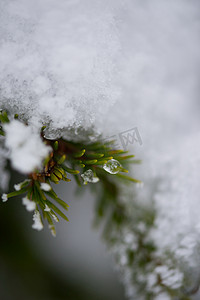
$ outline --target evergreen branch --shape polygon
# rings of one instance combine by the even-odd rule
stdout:
[[[127,181],[138,182],[139,181],[130,177],[117,173],[122,172],[128,172],[127,168],[124,168],[118,161],[122,161],[125,163],[134,156],[130,155],[123,156],[128,152],[121,150],[113,149],[113,145],[115,141],[109,141],[105,142],[99,141],[89,144],[72,142],[62,138],[55,140],[49,140],[44,137],[44,133],[45,125],[41,129],[41,135],[44,143],[51,147],[52,151],[44,161],[42,170],[35,170],[33,173],[29,174],[27,180],[15,186],[16,191],[12,192],[7,195],[4,193],[2,197],[4,202],[9,198],[25,194],[24,202],[28,210],[33,209],[35,202],[35,218],[40,219],[38,207],[39,206],[42,212],[44,218],[46,218],[49,224],[51,230],[55,235],[55,229],[52,221],[59,221],[55,213],[56,213],[64,219],[68,221],[68,219],[64,213],[57,207],[57,204],[61,206],[65,211],[68,210],[68,204],[59,198],[52,188],[52,183],[59,184],[61,180],[69,182],[72,180],[68,176],[68,174],[72,174],[79,187],[90,183],[97,183],[99,180],[103,182],[102,189],[110,189],[107,183],[106,179],[114,174],[119,175],[115,178],[120,177]],[[0,114],[0,120],[2,124],[10,122],[7,112],[3,111]],[[53,199],[55,204],[48,200],[48,198]],[[18,118],[18,114],[13,117]],[[4,134],[2,127],[1,131]]]

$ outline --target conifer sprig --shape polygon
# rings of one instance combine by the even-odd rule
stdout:
[[[113,149],[113,141],[109,141],[105,142],[99,141],[92,143],[77,143],[63,139],[51,140],[46,139],[44,134],[45,126],[41,127],[41,136],[45,144],[51,147],[52,150],[48,157],[43,161],[43,168],[39,170],[35,170],[27,176],[27,180],[15,186],[15,191],[8,194],[3,194],[2,198],[4,202],[8,199],[20,195],[24,195],[23,202],[26,206],[28,210],[35,210],[34,218],[39,220],[37,224],[33,226],[38,230],[43,228],[43,220],[46,219],[53,235],[56,235],[54,221],[59,221],[59,216],[68,222],[68,219],[62,209],[67,212],[68,208],[68,204],[57,196],[56,192],[53,190],[52,183],[57,184],[61,181],[70,182],[73,176],[79,186],[87,185],[89,183],[96,183],[100,181],[103,183],[101,187],[107,189],[109,180],[106,179],[111,176],[120,177],[127,181],[140,182],[140,181],[129,176],[123,175],[123,173],[128,173],[127,166],[130,159],[134,157],[134,155],[127,155],[127,152],[120,149]],[[9,119],[7,112],[3,111],[0,114],[0,120],[1,124],[8,123]],[[0,135],[6,136],[2,126],[0,128]],[[126,164],[126,168],[122,166]]]

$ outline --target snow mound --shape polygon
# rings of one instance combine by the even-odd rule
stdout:
[[[118,97],[118,90],[115,82],[117,71],[117,59],[120,47],[116,27],[115,15],[119,5],[119,1],[115,5],[115,10],[111,5],[113,1],[101,1],[61,0],[57,2],[50,0],[41,1],[37,0],[26,1],[22,0],[0,0],[0,62],[1,66],[0,79],[0,108],[7,108],[10,112],[23,114],[29,123],[41,125],[41,121],[49,123],[51,130],[60,128],[84,126],[86,128],[92,126],[98,118],[99,112],[105,113]]]

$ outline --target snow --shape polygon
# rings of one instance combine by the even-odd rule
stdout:
[[[51,215],[53,218],[55,222],[59,222],[59,220],[57,216],[51,211]],[[47,209],[48,209],[48,208],[47,207]]]
[[[10,179],[9,173],[6,169],[6,165],[7,151],[3,148],[2,143],[3,145],[2,140],[0,136],[0,179],[1,177],[0,184],[0,189],[5,190],[7,189],[8,185],[9,177]]]
[[[25,206],[28,212],[29,211],[34,211],[36,208],[36,203],[35,202],[31,200],[26,197],[25,197],[23,198],[22,199],[22,204],[25,205]]]
[[[45,204],[45,208],[44,211],[50,212],[51,210],[47,204]]]
[[[47,183],[41,183],[40,186],[42,190],[46,191],[50,191],[51,190],[51,186]]]
[[[49,225],[49,229],[50,229],[53,237],[56,237],[56,233],[54,225]]]
[[[21,190],[22,188],[23,187],[29,183],[30,181],[30,179],[25,179],[24,181],[14,185],[14,189],[17,191]]]
[[[33,222],[32,228],[39,231],[43,229],[43,225],[41,219],[39,211],[35,210],[34,215],[33,213],[33,218],[34,224]]]
[[[7,194],[4,193],[2,196],[2,201],[5,202],[8,200]]]
[[[116,63],[120,49],[116,27],[115,12],[121,6],[120,1],[113,6],[114,1],[103,2],[99,0],[93,1],[88,0],[84,1],[78,0],[74,1],[64,0],[57,2],[50,0],[41,1],[37,0],[15,0],[0,0],[0,62],[1,66],[0,81],[0,90],[1,106],[6,108],[15,113],[25,113],[29,123],[46,122],[53,129],[83,126],[90,127],[94,125],[100,111],[104,112],[109,109],[111,104],[115,102],[118,96],[117,86],[115,80],[117,70]],[[86,119],[86,113],[90,117]]]
[[[167,286],[175,289],[180,288],[182,285],[183,278],[183,274],[179,272],[176,270],[170,270],[167,266],[163,265],[165,266],[159,266],[155,268],[155,273],[159,274],[161,277],[162,283]]]
[[[171,298],[166,294],[168,293],[160,293],[159,295],[155,297],[155,300],[171,300]]]
[[[0,107],[6,108],[12,113],[22,113],[24,118],[32,127],[25,126],[14,120],[7,128],[6,144],[10,151],[10,156],[13,166],[18,170],[25,173],[39,166],[48,151],[42,147],[39,134],[31,128],[40,127],[42,123],[49,124],[45,136],[52,138],[63,135],[79,139],[79,132],[82,140],[84,132],[89,133],[92,138],[102,133],[106,137],[113,136],[137,126],[142,139],[142,146],[136,143],[129,143],[128,147],[143,163],[137,167],[133,166],[132,171],[135,177],[142,180],[144,184],[142,189],[134,187],[122,193],[132,195],[124,201],[133,216],[135,207],[130,205],[133,200],[143,206],[156,211],[154,228],[149,229],[142,223],[123,229],[117,245],[112,250],[120,256],[127,292],[134,300],[135,289],[131,281],[131,271],[126,264],[126,249],[137,249],[138,245],[134,230],[147,234],[147,239],[153,242],[157,248],[156,257],[161,257],[172,279],[162,274],[165,284],[175,288],[180,286],[182,276],[179,267],[179,263],[187,269],[195,268],[200,258],[199,248],[200,229],[199,212],[200,178],[199,167],[200,163],[199,76],[200,57],[199,52],[200,41],[199,2],[195,0],[160,1],[156,0],[149,1],[131,0],[99,1],[61,0],[57,2],[50,0],[38,1],[12,0],[0,0],[0,61],[1,65],[0,82]],[[155,287],[156,300],[170,298]],[[172,263],[165,255],[169,251],[177,263],[171,275]],[[146,279],[140,275],[140,280],[149,280],[149,286],[155,282],[155,272],[150,278],[147,271]],[[4,174],[5,154],[0,164],[0,174]],[[19,142],[25,146],[19,147]]]
[[[14,187],[15,190],[18,191],[21,189],[21,184],[15,184]]]
[[[13,168],[23,173],[28,173],[33,172],[35,168],[39,168],[42,166],[42,162],[48,155],[51,149],[44,144],[41,139],[38,133],[33,131],[31,127],[24,124],[17,120],[13,120],[9,123],[4,125],[4,129],[6,134],[5,145],[10,151],[9,157],[11,161]]]
[[[199,15],[199,4],[195,1],[188,2],[184,1],[151,1],[151,3],[135,1],[133,5],[128,1],[128,7],[123,29],[120,33],[122,41],[122,51],[124,55],[122,64],[124,71],[121,84],[123,85],[123,99],[116,104],[110,112],[108,119],[104,123],[103,132],[111,136],[137,126],[143,141],[142,145],[129,143],[128,147],[143,163],[137,167],[133,166],[132,174],[144,182],[144,188],[138,189],[132,188],[132,201],[148,207],[156,212],[154,227],[148,234],[148,239],[156,245],[157,249],[156,255],[171,269],[172,262],[167,263],[166,253],[170,253],[175,259],[177,268],[174,272],[178,275],[180,265],[186,269],[196,269],[200,258],[199,247],[200,232],[199,215],[200,176],[199,169],[200,162],[199,155],[200,140],[199,131],[200,127],[199,116],[199,73],[200,57],[197,51],[200,45],[199,34],[200,30]],[[133,283],[129,278],[130,268],[122,268],[125,283],[128,291],[132,290]],[[173,282],[166,280],[166,283],[175,288],[180,284],[176,282],[176,277],[171,276]],[[131,211],[133,215],[136,207],[132,206]],[[120,247],[121,237],[119,237],[118,247]]]

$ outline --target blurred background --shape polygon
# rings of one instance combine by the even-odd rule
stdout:
[[[54,299],[58,299],[77,300],[82,299],[93,300],[110,299],[121,300],[125,299],[123,287],[119,281],[119,274],[114,269],[114,263],[112,258],[108,253],[104,244],[101,238],[100,231],[93,226],[94,216],[94,200],[92,195],[86,187],[85,193],[75,196],[76,192],[76,186],[74,182],[69,184],[60,184],[57,188],[58,195],[67,202],[70,206],[68,213],[69,223],[62,221],[56,225],[57,233],[56,239],[52,236],[47,226],[40,233],[31,228],[32,222],[32,213],[27,213],[25,207],[21,205],[21,199],[15,198],[0,206],[0,292],[2,300],[35,299],[47,300]],[[16,173],[12,175],[10,186],[10,190],[13,190],[13,184],[23,179]]]

